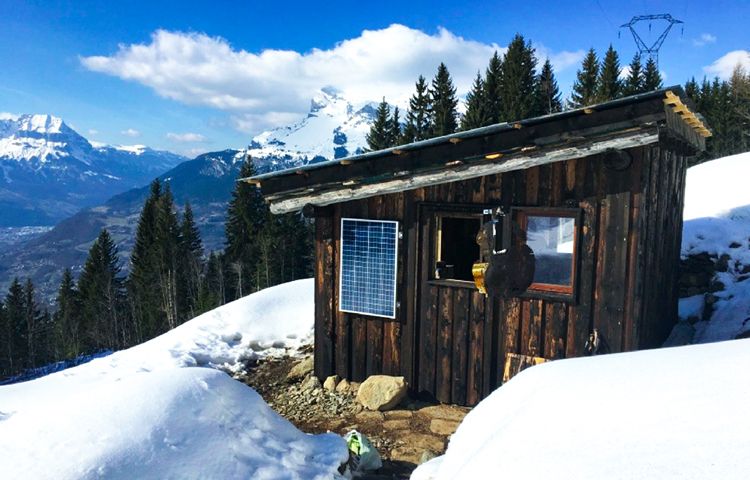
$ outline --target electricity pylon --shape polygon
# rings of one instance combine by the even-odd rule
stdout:
[[[640,54],[654,59],[658,68],[659,56],[659,51],[672,27],[676,24],[683,24],[684,22],[676,19],[669,14],[657,14],[653,15],[647,15],[635,16],[627,23],[620,26],[620,28],[629,28],[635,41],[637,47]],[[651,30],[651,22],[655,20],[663,20],[667,22],[666,27],[653,44],[647,45],[635,29],[635,25],[640,22],[649,21],[649,33]]]

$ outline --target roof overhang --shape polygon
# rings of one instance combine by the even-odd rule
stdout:
[[[642,94],[588,107],[511,123],[499,124],[353,157],[309,165],[305,167],[262,175],[244,180],[260,185],[273,213],[284,213],[299,210],[307,205],[323,206],[346,201],[473,178],[604,153],[610,150],[620,150],[657,143],[663,134],[668,134],[694,153],[705,149],[705,137],[711,134],[700,117],[687,106],[680,86]]]

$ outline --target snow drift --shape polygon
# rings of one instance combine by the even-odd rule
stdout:
[[[750,458],[746,450],[750,421],[747,410],[750,399],[750,384],[746,380],[750,365],[750,339],[728,342],[555,361],[527,369],[490,395],[468,414],[450,441],[446,454],[419,467],[412,476],[412,480],[493,478],[616,479],[745,479],[750,468]]]
[[[332,434],[308,436],[271,410],[257,393],[217,369],[181,367],[212,367],[234,372],[241,371],[245,361],[254,357],[276,355],[309,342],[313,323],[313,280],[303,280],[267,289],[216,309],[146,343],[37,380],[0,387],[0,462],[4,478],[17,479],[142,478],[223,478],[300,479],[333,478],[339,465],[347,459],[347,448],[342,438]]]
[[[720,256],[726,254],[730,258],[728,271],[717,273],[718,279],[726,286],[725,290],[713,294],[719,298],[710,320],[696,323],[694,342],[699,343],[731,339],[750,328],[750,281],[743,275],[742,267],[750,265],[750,190],[747,183],[750,176],[750,151],[700,164],[689,169],[687,175],[682,250],[682,256],[704,252]],[[692,315],[700,316],[703,308],[703,295],[680,300],[681,317],[686,318]]]

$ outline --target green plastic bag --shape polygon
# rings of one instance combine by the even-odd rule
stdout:
[[[372,445],[367,437],[356,430],[352,430],[345,435],[344,438],[351,453],[353,472],[366,471],[371,471],[376,470],[382,467],[382,462],[379,453]]]

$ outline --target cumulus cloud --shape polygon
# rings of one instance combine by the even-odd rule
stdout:
[[[719,77],[723,79],[729,79],[733,71],[737,65],[743,66],[746,70],[750,69],[750,51],[746,50],[736,50],[727,53],[715,61],[710,65],[703,67],[704,72],[710,75]]]
[[[203,135],[196,133],[189,133],[191,132],[183,133],[174,133],[170,132],[165,136],[170,140],[185,143],[190,143],[203,142],[207,139]]]
[[[96,135],[100,132],[98,130],[94,129],[89,129],[88,132],[89,135]]]
[[[133,138],[139,137],[140,136],[140,132],[139,131],[132,128],[127,129],[120,132],[123,135]]]
[[[692,40],[694,46],[702,47],[708,44],[712,44],[716,42],[717,38],[713,35],[709,33],[702,33],[699,37]]]
[[[123,45],[113,55],[83,57],[79,60],[88,69],[142,84],[154,90],[158,95],[190,105],[207,106],[230,113],[232,126],[248,132],[287,123],[307,112],[311,98],[323,87],[333,87],[354,103],[378,100],[384,96],[391,103],[404,105],[412,93],[417,75],[432,78],[441,60],[448,66],[460,96],[467,92],[477,71],[483,71],[493,51],[505,52],[505,48],[493,43],[489,44],[466,39],[443,28],[432,34],[397,24],[378,30],[365,30],[357,37],[341,41],[329,49],[314,49],[302,53],[290,50],[267,50],[252,52],[233,48],[227,40],[200,33],[189,33],[160,30],[153,33],[148,43]],[[546,52],[557,69],[561,70],[577,63],[584,56],[582,52]]]

